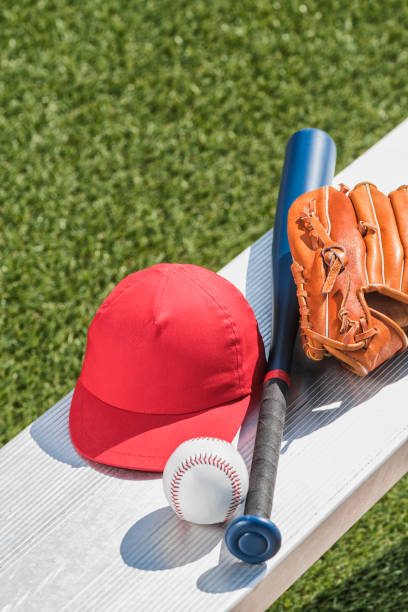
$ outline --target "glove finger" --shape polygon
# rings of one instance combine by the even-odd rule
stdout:
[[[362,231],[366,247],[365,273],[367,284],[386,285],[394,289],[400,290],[404,260],[404,251],[400,238],[396,220],[390,200],[371,183],[359,183],[349,195],[355,209],[358,222]]]
[[[401,240],[404,252],[403,268],[401,278],[400,290],[405,293],[408,293],[408,186],[403,186],[393,191],[389,195],[389,196],[398,228],[400,239]]]

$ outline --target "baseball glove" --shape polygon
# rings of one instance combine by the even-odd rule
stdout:
[[[386,196],[370,183],[359,183],[351,192],[342,184],[339,190],[332,187],[324,187],[302,195],[292,204],[288,218],[288,237],[293,260],[292,271],[296,284],[300,311],[300,330],[304,351],[310,359],[318,360],[333,355],[346,367],[363,377],[392,356],[404,350],[408,344],[404,329],[408,329],[408,186],[400,187]]]

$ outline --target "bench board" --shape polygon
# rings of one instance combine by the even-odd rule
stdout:
[[[69,394],[0,450],[0,610],[7,612],[14,610],[47,611],[139,610],[160,611],[262,611],[281,594],[406,473],[408,465],[408,412],[405,405],[408,394],[408,353],[396,357],[364,380],[346,371],[331,360],[316,363],[306,360],[297,344],[295,355],[289,404],[272,517],[283,533],[283,545],[277,556],[262,565],[246,565],[230,555],[223,542],[225,526],[197,526],[180,521],[168,508],[162,489],[161,475],[123,470],[86,463],[72,448],[68,430]],[[268,352],[270,341],[272,292],[270,262],[272,229],[219,272],[242,290],[254,310]],[[408,119],[337,176],[333,184],[343,182],[351,186],[365,179],[387,192],[407,182]],[[248,416],[235,442],[249,467],[251,459],[257,415],[255,408]]]

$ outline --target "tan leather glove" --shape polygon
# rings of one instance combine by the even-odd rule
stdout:
[[[370,183],[359,183],[351,192],[343,184],[338,191],[332,187],[324,187],[301,196],[291,206],[288,217],[288,237],[293,260],[292,271],[296,283],[300,310],[300,329],[303,347],[307,356],[317,361],[333,354],[343,365],[358,374],[364,376],[395,354],[404,350],[408,344],[404,329],[408,328],[408,186],[400,187],[386,196]]]

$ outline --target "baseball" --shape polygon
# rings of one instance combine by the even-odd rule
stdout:
[[[171,507],[180,518],[193,523],[204,524],[221,523],[230,519],[247,494],[249,481],[247,468],[242,457],[232,444],[221,439],[204,437],[190,439],[178,446],[167,461],[163,474],[163,486],[166,497]]]

